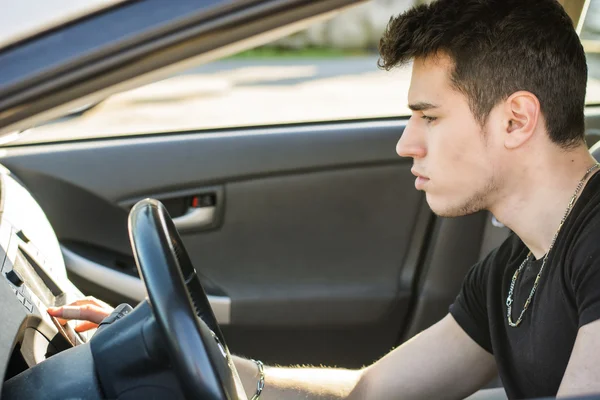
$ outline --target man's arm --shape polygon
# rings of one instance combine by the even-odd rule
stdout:
[[[260,397],[261,400],[324,399],[346,399],[355,387],[361,375],[361,371],[357,370],[296,367],[292,368],[274,367],[265,366],[265,387]],[[257,365],[249,360],[234,356],[233,359],[249,400],[255,394],[259,377]],[[364,399],[364,397],[357,396],[356,398]]]
[[[573,246],[572,258],[567,264],[566,275],[570,278],[567,283],[571,285],[578,313],[579,327],[570,357],[557,394],[560,397],[580,395],[588,393],[600,393],[600,329],[600,248],[597,243],[600,236],[600,224],[596,223],[600,218],[600,213],[597,206],[586,217],[590,221],[579,234],[579,238]]]
[[[266,383],[261,400],[297,399],[391,399],[395,398],[410,399],[461,399],[478,390],[496,374],[496,366],[493,356],[473,341],[456,322],[451,315],[447,315],[444,319],[394,350],[372,365],[361,370],[326,369],[320,368],[265,368]],[[99,322],[112,311],[112,307],[90,297],[67,306],[49,309],[49,313],[57,318],[76,319]],[[233,357],[249,399],[255,394],[258,378],[258,367],[251,361]],[[588,324],[597,326],[594,332],[580,334],[575,345],[576,349],[586,348],[589,352],[589,341],[593,341],[600,328],[599,324]],[[586,363],[585,356],[573,357],[573,363]],[[592,382],[592,378],[600,375],[596,369],[596,374],[586,378],[586,382]],[[92,327],[85,323],[85,329]],[[573,353],[583,353],[581,349]],[[579,366],[574,371],[581,370]],[[577,386],[579,381],[573,381]]]
[[[496,366],[493,356],[483,349],[468,336],[456,322],[452,316],[448,315],[438,323],[391,352],[383,358],[367,368],[355,371],[350,370],[287,368],[265,368],[266,383],[261,400],[287,399],[430,399],[461,399],[476,391],[492,379],[496,372]],[[235,357],[235,363],[249,398],[255,393],[258,376],[258,370],[255,364],[250,361]]]
[[[600,366],[598,354],[600,354],[600,319],[581,327],[578,332],[574,346],[564,375],[557,396],[564,397],[588,394],[595,394],[600,393]]]

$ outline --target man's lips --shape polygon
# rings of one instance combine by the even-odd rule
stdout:
[[[412,170],[411,168],[411,173],[416,176],[415,185],[416,189],[419,190],[423,189],[425,185],[429,182],[429,178],[423,175],[418,172],[413,168]]]
[[[428,180],[429,178],[415,170],[416,169],[412,168],[411,171],[412,174],[419,178],[423,178]]]

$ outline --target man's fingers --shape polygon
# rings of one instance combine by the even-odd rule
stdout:
[[[61,318],[62,316],[62,307],[48,307],[47,311],[49,315],[50,315],[57,318],[61,323],[62,325],[62,321],[64,321],[65,320]]]
[[[60,307],[52,307],[48,308],[48,313],[52,316],[58,318],[60,323],[64,325],[67,320],[85,320],[97,324],[99,323],[112,312],[113,308],[106,303],[89,296],[82,299],[80,299],[68,305]]]
[[[71,306],[88,305],[88,304],[95,305],[100,306],[98,307],[104,308],[111,309],[112,307],[106,303],[94,297],[89,296],[75,301],[67,305]]]
[[[80,307],[80,317],[79,319],[92,322],[98,324],[112,312],[99,306],[90,304],[88,305],[84,305]]]
[[[81,319],[81,306],[64,306],[59,309],[60,311],[60,316],[64,319],[70,320],[73,319]]]
[[[59,318],[70,320],[83,320],[92,322],[97,324],[110,314],[111,311],[93,304],[85,304],[83,305],[73,305],[54,308],[55,307],[48,308],[48,313],[52,316]]]
[[[98,327],[98,324],[89,321],[85,321],[85,322],[80,323],[75,327],[75,331],[78,332],[84,332]]]

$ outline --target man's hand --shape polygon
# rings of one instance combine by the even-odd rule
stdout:
[[[113,311],[113,307],[93,297],[89,296],[74,302],[68,305],[59,307],[48,307],[48,314],[57,318],[62,325],[66,324],[67,320],[77,320],[84,321],[76,326],[75,330],[77,332],[84,332],[98,327],[98,324]]]

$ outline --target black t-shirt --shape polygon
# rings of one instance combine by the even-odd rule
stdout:
[[[588,182],[561,230],[545,266],[535,295],[519,327],[508,326],[506,301],[513,274],[525,259],[529,251],[521,240],[514,234],[483,260],[471,268],[465,279],[460,293],[450,308],[450,313],[467,334],[484,349],[494,355],[502,382],[509,398],[530,398],[556,395],[568,363],[579,327],[600,319],[600,174],[595,174]],[[516,321],[530,292],[542,263],[542,259],[532,261],[521,273],[515,285],[512,309],[512,320]]]

